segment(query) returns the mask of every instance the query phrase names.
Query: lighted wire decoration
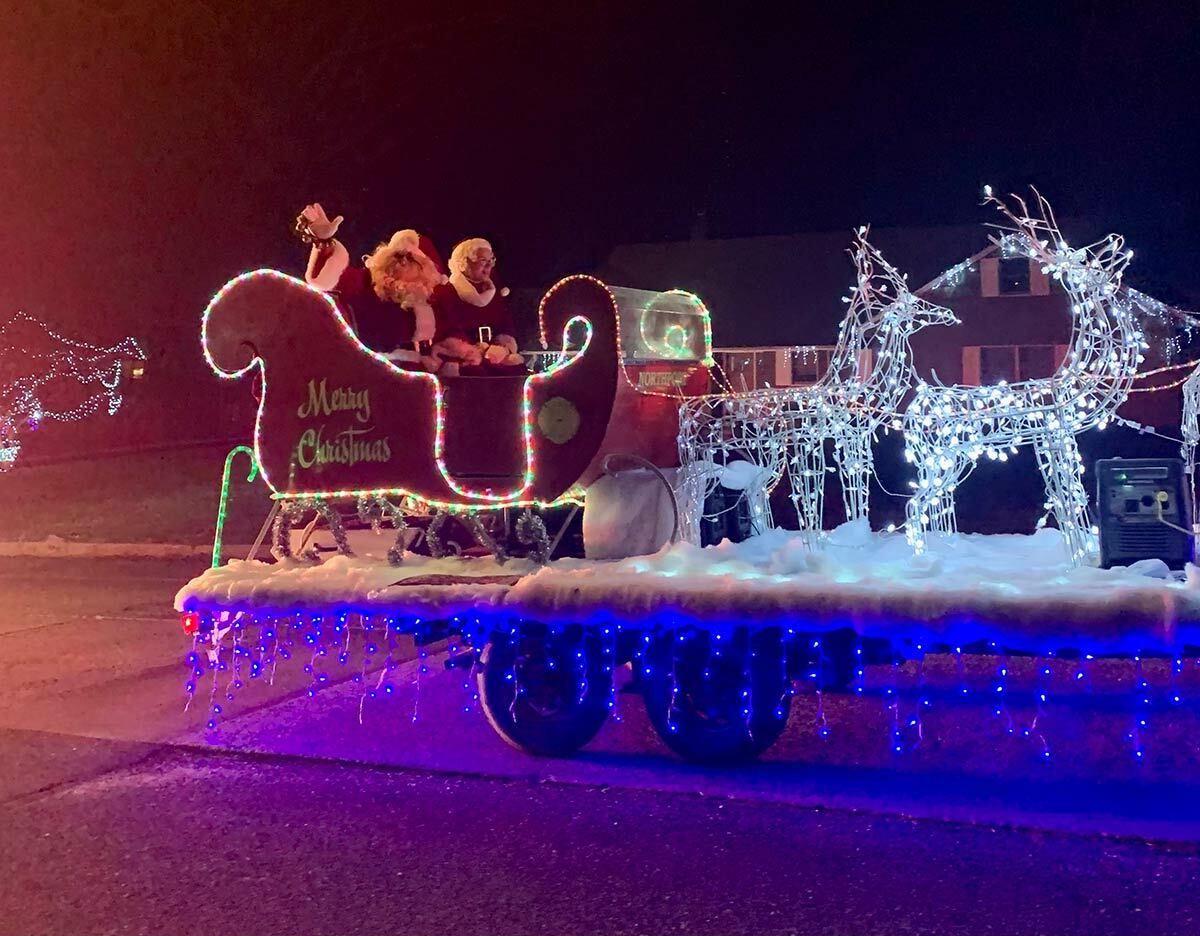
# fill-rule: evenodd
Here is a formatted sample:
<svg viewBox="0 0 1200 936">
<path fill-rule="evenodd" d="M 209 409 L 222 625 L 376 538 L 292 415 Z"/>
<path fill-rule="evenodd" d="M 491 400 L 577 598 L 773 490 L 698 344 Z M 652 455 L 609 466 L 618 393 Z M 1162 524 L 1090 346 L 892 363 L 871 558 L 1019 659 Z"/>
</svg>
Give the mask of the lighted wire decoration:
<svg viewBox="0 0 1200 936">
<path fill-rule="evenodd" d="M 1121 237 L 1114 234 L 1088 247 L 1073 250 L 1063 239 L 1048 203 L 1035 191 L 1037 216 L 1017 197 L 1015 210 L 989 193 L 987 202 L 995 205 L 1013 226 L 1011 230 L 1030 258 L 1065 288 L 1071 303 L 1073 331 L 1064 361 L 1052 377 L 977 387 L 920 383 L 903 417 L 907 459 L 915 464 L 918 476 L 907 509 L 907 539 L 918 553 L 924 550 L 928 534 L 956 532 L 955 499 L 959 488 L 980 458 L 1005 460 L 1021 446 L 1032 445 L 1046 486 L 1046 512 L 1038 522 L 1040 528 L 1052 514 L 1065 539 L 1073 565 L 1098 549 L 1097 532 L 1091 525 L 1076 434 L 1094 426 L 1103 427 L 1128 396 L 1146 345 L 1136 319 L 1134 302 L 1120 290 L 1122 275 L 1131 257 Z"/>
<path fill-rule="evenodd" d="M 826 381 L 811 388 L 793 388 L 786 412 L 787 465 L 795 504 L 802 528 L 814 534 L 821 530 L 824 502 L 824 479 L 827 472 L 824 439 L 831 439 L 847 521 L 867 518 L 869 509 L 869 481 L 874 469 L 872 442 L 881 427 L 893 425 L 895 411 L 916 380 L 910 341 L 913 335 L 929 325 L 955 325 L 959 321 L 950 310 L 911 294 L 906 279 L 867 240 L 868 229 L 860 227 L 850 252 L 856 268 L 856 285 L 845 300 L 850 308 L 841 330 L 849 334 L 841 358 L 836 351 Z"/>
<path fill-rule="evenodd" d="M 844 301 L 849 305 L 826 371 L 814 384 L 694 398 L 681 407 L 679 443 L 689 510 L 684 533 L 695 541 L 703 503 L 732 459 L 745 458 L 762 468 L 758 484 L 747 492 L 756 529 L 771 525 L 766 496 L 786 471 L 792 486 L 791 498 L 802 530 L 810 534 L 809 544 L 816 547 L 822 527 L 825 477 L 828 471 L 824 440 L 831 439 L 848 520 L 868 515 L 868 484 L 873 468 L 872 440 L 881 426 L 892 424 L 896 407 L 915 382 L 910 338 L 925 326 L 957 324 L 953 312 L 912 295 L 905 279 L 869 242 L 866 227 L 857 230 L 850 252 L 856 271 L 856 284 Z"/>
<path fill-rule="evenodd" d="M 1197 530 L 1200 518 L 1196 503 L 1196 455 L 1197 447 L 1200 442 L 1200 366 L 1197 366 L 1183 383 L 1183 408 L 1181 420 L 1181 433 L 1182 437 L 1181 454 L 1192 495 L 1192 520 L 1193 530 Z"/>
<path fill-rule="evenodd" d="M 146 360 L 145 354 L 134 339 L 128 337 L 110 348 L 64 338 L 35 317 L 19 311 L 0 327 L 0 472 L 11 469 L 19 456 L 22 436 L 47 421 L 77 421 L 90 417 L 104 407 L 109 415 L 114 415 L 121 406 L 120 380 L 126 362 Z M 57 398 L 66 394 L 70 399 L 70 405 L 56 405 Z M 80 393 L 67 393 L 71 384 L 78 386 Z"/>
<path fill-rule="evenodd" d="M 699 544 L 701 521 L 706 518 L 705 503 L 719 485 L 742 491 L 741 498 L 748 502 L 753 533 L 759 533 L 774 526 L 768 496 L 786 467 L 779 391 L 758 391 L 740 394 L 712 394 L 688 398 L 680 403 L 678 445 L 680 460 L 680 533 L 686 541 Z M 754 470 L 745 472 L 731 466 L 746 463 L 752 465 Z"/>
</svg>

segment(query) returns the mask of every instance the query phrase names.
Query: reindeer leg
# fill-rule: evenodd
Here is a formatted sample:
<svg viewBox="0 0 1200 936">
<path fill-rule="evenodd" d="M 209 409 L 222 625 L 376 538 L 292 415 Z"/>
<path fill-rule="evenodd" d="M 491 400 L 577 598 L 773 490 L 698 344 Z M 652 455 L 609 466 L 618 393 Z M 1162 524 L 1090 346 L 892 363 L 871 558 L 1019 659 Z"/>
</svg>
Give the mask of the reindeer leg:
<svg viewBox="0 0 1200 936">
<path fill-rule="evenodd" d="M 824 453 L 824 440 L 820 433 L 810 432 L 805 428 L 795 433 L 795 438 L 790 457 L 787 461 L 789 478 L 792 488 L 792 497 L 802 532 L 808 534 L 810 545 L 815 546 L 823 525 L 823 505 L 826 468 Z"/>
<path fill-rule="evenodd" d="M 872 461 L 872 453 L 869 434 L 855 428 L 848 430 L 836 446 L 836 454 L 842 490 L 843 503 L 847 521 L 866 519 L 869 514 L 869 483 Z"/>
<path fill-rule="evenodd" d="M 1099 546 L 1092 530 L 1088 507 L 1088 496 L 1081 477 L 1082 461 L 1074 434 L 1068 431 L 1058 430 L 1039 433 L 1033 439 L 1035 453 L 1046 487 L 1046 503 L 1066 541 L 1072 565 L 1079 566 L 1088 554 L 1096 552 Z"/>
<path fill-rule="evenodd" d="M 774 526 L 770 504 L 769 493 L 784 470 L 787 457 L 786 446 L 781 442 L 778 419 L 764 419 L 754 425 L 753 439 L 748 446 L 753 450 L 748 453 L 754 464 L 763 470 L 763 474 L 746 492 L 751 512 L 752 533 L 757 535 Z"/>
<path fill-rule="evenodd" d="M 908 541 L 918 555 L 926 550 L 928 533 L 935 528 L 934 505 L 931 493 L 936 488 L 937 468 L 929 463 L 927 456 L 928 446 L 925 439 L 912 428 L 906 427 L 906 446 L 916 466 L 917 478 L 914 490 L 906 505 L 906 533 Z"/>
</svg>

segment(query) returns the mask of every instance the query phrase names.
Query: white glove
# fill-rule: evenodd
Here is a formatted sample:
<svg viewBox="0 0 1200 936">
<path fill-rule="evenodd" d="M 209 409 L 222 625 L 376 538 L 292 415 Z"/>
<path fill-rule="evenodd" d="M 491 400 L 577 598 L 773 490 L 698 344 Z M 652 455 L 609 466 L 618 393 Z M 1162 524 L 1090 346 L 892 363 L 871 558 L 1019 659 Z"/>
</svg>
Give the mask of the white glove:
<svg viewBox="0 0 1200 936">
<path fill-rule="evenodd" d="M 326 240 L 333 237 L 344 219 L 341 215 L 332 220 L 328 218 L 322 206 L 318 203 L 305 206 L 301 214 L 313 236 L 321 240 Z"/>
</svg>

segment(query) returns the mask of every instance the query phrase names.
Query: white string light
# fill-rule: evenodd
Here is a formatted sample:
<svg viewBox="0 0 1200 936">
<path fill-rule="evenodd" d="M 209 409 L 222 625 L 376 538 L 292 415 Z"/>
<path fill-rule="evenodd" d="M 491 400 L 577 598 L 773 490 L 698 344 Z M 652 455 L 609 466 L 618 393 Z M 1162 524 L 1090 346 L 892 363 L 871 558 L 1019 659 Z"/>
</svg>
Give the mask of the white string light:
<svg viewBox="0 0 1200 936">
<path fill-rule="evenodd" d="M 1122 274 L 1132 255 L 1115 234 L 1087 248 L 1073 250 L 1063 239 L 1048 203 L 1037 193 L 1038 218 L 1031 216 L 1025 202 L 1017 198 L 1017 213 L 996 197 L 988 198 L 1014 226 L 1009 243 L 1023 243 L 1024 252 L 1065 288 L 1071 303 L 1074 328 L 1066 357 L 1057 372 L 1049 378 L 979 387 L 920 383 L 903 419 L 907 459 L 916 465 L 918 476 L 907 510 L 907 537 L 917 553 L 924 550 L 928 533 L 948 533 L 956 531 L 955 502 L 957 490 L 981 457 L 1004 461 L 1022 445 L 1032 445 L 1047 488 L 1046 513 L 1054 515 L 1067 543 L 1071 561 L 1077 565 L 1098 548 L 1097 533 L 1091 525 L 1076 434 L 1093 426 L 1103 427 L 1128 396 L 1146 345 L 1135 317 L 1138 304 L 1120 289 Z"/>
<path fill-rule="evenodd" d="M 912 295 L 905 279 L 868 241 L 866 227 L 858 229 L 850 253 L 857 272 L 857 284 L 843 301 L 849 306 L 825 372 L 813 385 L 693 398 L 681 405 L 679 445 L 685 483 L 692 486 L 685 499 L 694 512 L 685 525 L 685 535 L 698 539 L 698 522 L 704 501 L 718 481 L 719 466 L 736 457 L 747 458 L 762 469 L 759 484 L 748 495 L 755 525 L 770 526 L 767 496 L 786 470 L 792 486 L 792 499 L 801 527 L 816 546 L 822 526 L 826 464 L 824 439 L 832 439 L 835 462 L 841 477 L 844 506 L 849 520 L 867 517 L 869 477 L 873 471 L 872 440 L 879 428 L 894 421 L 894 411 L 915 380 L 910 337 L 925 326 L 957 324 L 953 312 Z"/>
<path fill-rule="evenodd" d="M 102 347 L 68 339 L 56 333 L 44 323 L 19 310 L 12 318 L 0 326 L 0 362 L 3 366 L 0 387 L 0 472 L 10 469 L 20 454 L 22 433 L 35 429 L 45 420 L 76 421 L 90 417 L 104 404 L 109 415 L 116 414 L 123 399 L 118 388 L 125 361 L 145 361 L 145 354 L 133 338 L 126 338 L 113 347 Z M 58 385 L 74 381 L 86 394 L 80 402 L 70 408 L 56 409 L 48 404 L 47 393 Z M 22 322 L 41 332 L 40 339 L 31 344 L 18 347 L 10 334 Z"/>
<path fill-rule="evenodd" d="M 1198 529 L 1197 525 L 1200 521 L 1200 515 L 1196 503 L 1196 455 L 1197 447 L 1200 442 L 1200 365 L 1198 365 L 1187 378 L 1183 385 L 1183 408 L 1181 420 L 1181 431 L 1182 439 L 1181 454 L 1192 495 L 1192 522 L 1194 530 Z"/>
</svg>

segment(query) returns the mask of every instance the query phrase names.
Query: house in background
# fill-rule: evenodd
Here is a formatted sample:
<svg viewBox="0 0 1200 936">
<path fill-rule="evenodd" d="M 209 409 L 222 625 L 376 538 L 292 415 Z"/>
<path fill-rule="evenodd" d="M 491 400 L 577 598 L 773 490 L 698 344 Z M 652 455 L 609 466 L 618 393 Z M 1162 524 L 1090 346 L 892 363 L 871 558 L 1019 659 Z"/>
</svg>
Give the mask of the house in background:
<svg viewBox="0 0 1200 936">
<path fill-rule="evenodd" d="M 853 283 L 854 270 L 846 251 L 852 236 L 847 232 L 624 245 L 613 250 L 597 274 L 607 282 L 653 288 L 682 288 L 699 294 L 711 311 L 716 359 L 734 389 L 811 383 L 825 371 L 845 306 L 841 300 Z M 963 324 L 953 327 L 930 327 L 914 336 L 912 344 L 917 372 L 923 380 L 978 385 L 1051 376 L 1063 360 L 1073 329 L 1065 290 L 1025 256 L 1009 256 L 995 228 L 975 225 L 928 228 L 872 228 L 869 239 L 897 269 L 906 274 L 915 294 L 953 310 Z M 1147 318 L 1148 341 L 1147 368 L 1167 363 L 1168 350 L 1178 352 L 1178 312 L 1144 296 L 1143 306 L 1157 314 Z M 1120 412 L 1128 419 L 1160 426 L 1179 424 L 1182 391 L 1134 394 Z M 1104 235 L 1097 225 L 1078 220 L 1062 222 L 1065 235 L 1075 244 L 1089 244 Z"/>
</svg>

